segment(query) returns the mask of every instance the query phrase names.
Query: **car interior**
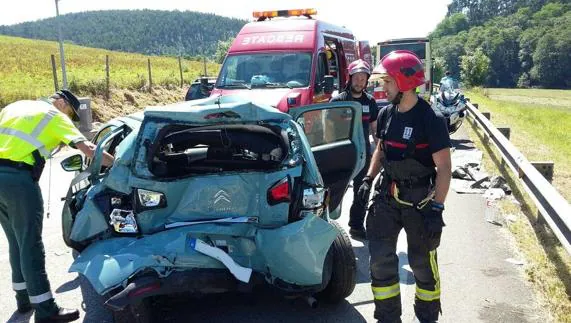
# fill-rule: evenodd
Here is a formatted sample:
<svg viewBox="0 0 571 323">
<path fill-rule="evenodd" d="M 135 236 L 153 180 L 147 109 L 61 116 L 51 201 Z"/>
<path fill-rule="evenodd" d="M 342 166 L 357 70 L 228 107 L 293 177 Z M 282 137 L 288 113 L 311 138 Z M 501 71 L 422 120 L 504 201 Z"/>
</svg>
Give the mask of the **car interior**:
<svg viewBox="0 0 571 323">
<path fill-rule="evenodd" d="M 289 142 L 284 130 L 278 126 L 264 125 L 218 125 L 204 127 L 170 126 L 162 129 L 156 142 L 155 147 L 150 149 L 150 171 L 158 177 L 183 177 L 195 174 L 213 173 L 225 171 L 265 171 L 279 168 L 289 152 Z"/>
</svg>

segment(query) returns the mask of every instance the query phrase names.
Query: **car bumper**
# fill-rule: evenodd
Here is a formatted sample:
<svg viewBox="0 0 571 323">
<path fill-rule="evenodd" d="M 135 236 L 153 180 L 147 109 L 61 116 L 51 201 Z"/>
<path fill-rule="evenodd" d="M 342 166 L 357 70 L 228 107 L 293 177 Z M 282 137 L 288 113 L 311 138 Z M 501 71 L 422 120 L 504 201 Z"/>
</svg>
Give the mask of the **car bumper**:
<svg viewBox="0 0 571 323">
<path fill-rule="evenodd" d="M 197 270 L 222 270 L 229 272 L 224 263 L 210 256 L 193 249 L 190 242 L 194 239 L 210 241 L 232 258 L 237 265 L 251 269 L 254 274 L 258 273 L 264 275 L 269 283 L 278 286 L 313 286 L 322 284 L 322 274 L 325 257 L 338 232 L 332 225 L 318 217 L 309 216 L 301 220 L 278 228 L 268 229 L 257 228 L 250 224 L 239 224 L 225 225 L 207 224 L 176 228 L 141 237 L 119 237 L 95 242 L 84 250 L 71 266 L 70 272 L 78 272 L 87 278 L 98 293 L 102 295 L 121 285 L 126 286 L 130 279 L 150 270 L 154 271 L 158 277 L 168 277 L 177 272 L 185 272 L 190 275 Z"/>
</svg>

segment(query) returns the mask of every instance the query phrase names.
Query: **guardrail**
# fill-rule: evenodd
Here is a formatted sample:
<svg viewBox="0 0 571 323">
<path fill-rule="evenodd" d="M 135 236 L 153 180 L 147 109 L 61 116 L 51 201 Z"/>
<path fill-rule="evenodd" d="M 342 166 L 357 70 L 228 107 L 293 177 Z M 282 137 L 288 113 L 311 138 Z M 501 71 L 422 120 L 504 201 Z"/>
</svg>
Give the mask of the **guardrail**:
<svg viewBox="0 0 571 323">
<path fill-rule="evenodd" d="M 569 203 L 526 158 L 478 109 L 478 108 L 469 102 L 467 103 L 469 115 L 474 123 L 478 126 L 482 128 L 501 154 L 504 161 L 518 178 L 528 194 L 537 207 L 542 217 L 552 230 L 568 253 L 571 254 L 571 208 Z M 436 89 L 439 86 L 435 84 Z"/>
</svg>

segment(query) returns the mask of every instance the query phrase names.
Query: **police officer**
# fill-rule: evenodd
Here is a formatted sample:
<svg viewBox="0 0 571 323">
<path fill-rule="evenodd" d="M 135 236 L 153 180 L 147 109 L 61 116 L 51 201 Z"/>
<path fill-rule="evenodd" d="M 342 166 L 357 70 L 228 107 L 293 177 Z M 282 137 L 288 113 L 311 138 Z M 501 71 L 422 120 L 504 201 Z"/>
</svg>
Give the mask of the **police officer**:
<svg viewBox="0 0 571 323">
<path fill-rule="evenodd" d="M 371 74 L 370 67 L 368 63 L 361 59 L 351 63 L 348 67 L 349 80 L 344 90 L 336 96 L 331 99 L 331 102 L 342 101 L 356 101 L 362 105 L 362 118 L 365 142 L 366 144 L 366 165 L 354 179 L 355 186 L 353 184 L 354 197 L 352 205 L 350 209 L 349 232 L 354 238 L 362 239 L 366 239 L 366 232 L 364 226 L 364 222 L 366 210 L 366 206 L 359 200 L 357 195 L 359 186 L 368 169 L 372 155 L 370 147 L 369 134 L 374 134 L 376 130 L 376 119 L 378 112 L 377 104 L 373 97 L 365 91 Z"/>
<path fill-rule="evenodd" d="M 9 255 L 12 272 L 12 286 L 15 291 L 18 312 L 23 313 L 35 309 L 35 322 L 69 322 L 79 318 L 79 311 L 58 307 L 53 297 L 45 268 L 45 254 L 42 239 L 43 209 L 43 200 L 38 182 L 46 159 L 50 157 L 50 152 L 62 144 L 74 146 L 89 157 L 93 156 L 96 147 L 77 130 L 72 121 L 79 121 L 78 111 L 80 103 L 76 96 L 68 90 L 62 90 L 45 100 L 32 101 L 24 100 L 10 104 L 0 111 L 0 223 L 6 235 L 9 246 Z M 105 152 L 103 163 L 108 166 L 112 165 L 113 157 Z"/>
<path fill-rule="evenodd" d="M 422 63 L 411 51 L 397 50 L 383 57 L 375 72 L 380 72 L 384 81 L 384 88 L 391 103 L 380 111 L 377 121 L 379 142 L 373 155 L 371 164 L 359 190 L 359 196 L 363 204 L 367 202 L 372 181 L 383 167 L 382 178 L 376 186 L 367 221 L 367 235 L 369 242 L 371 275 L 375 306 L 375 318 L 381 322 L 401 322 L 401 304 L 399 282 L 398 257 L 396 253 L 397 238 L 402 228 L 406 230 L 408 246 L 408 259 L 416 281 L 415 320 L 422 322 L 436 322 L 441 311 L 440 296 L 440 280 L 437 263 L 437 249 L 444 224 L 442 215 L 451 177 L 450 141 L 445 119 L 433 111 L 428 103 L 415 94 L 415 88 L 425 83 Z"/>
</svg>

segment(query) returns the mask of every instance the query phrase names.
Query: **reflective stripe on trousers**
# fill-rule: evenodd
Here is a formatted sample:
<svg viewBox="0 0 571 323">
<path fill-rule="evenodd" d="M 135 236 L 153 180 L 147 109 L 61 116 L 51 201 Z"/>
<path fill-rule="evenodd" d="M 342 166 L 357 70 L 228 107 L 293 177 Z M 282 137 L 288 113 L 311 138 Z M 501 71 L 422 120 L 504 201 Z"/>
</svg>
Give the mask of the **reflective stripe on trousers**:
<svg viewBox="0 0 571 323">
<path fill-rule="evenodd" d="M 13 290 L 16 291 L 26 290 L 27 288 L 27 286 L 26 282 L 18 282 L 20 283 L 13 282 L 12 285 Z"/>
<path fill-rule="evenodd" d="M 39 295 L 33 296 L 29 295 L 30 303 L 35 304 L 39 304 L 46 301 L 53 299 L 53 296 L 50 290 L 47 292 Z"/>
<path fill-rule="evenodd" d="M 384 287 L 378 287 L 372 286 L 372 290 L 374 297 L 375 300 L 383 300 L 398 296 L 400 293 L 400 283 L 397 283 L 392 285 Z"/>
<path fill-rule="evenodd" d="M 435 290 L 433 291 L 422 289 L 417 286 L 416 289 L 416 295 L 420 300 L 427 301 L 434 301 L 440 299 L 440 282 L 438 265 L 436 259 L 436 249 L 429 252 L 430 265 L 433 275 L 435 282 Z"/>
</svg>

